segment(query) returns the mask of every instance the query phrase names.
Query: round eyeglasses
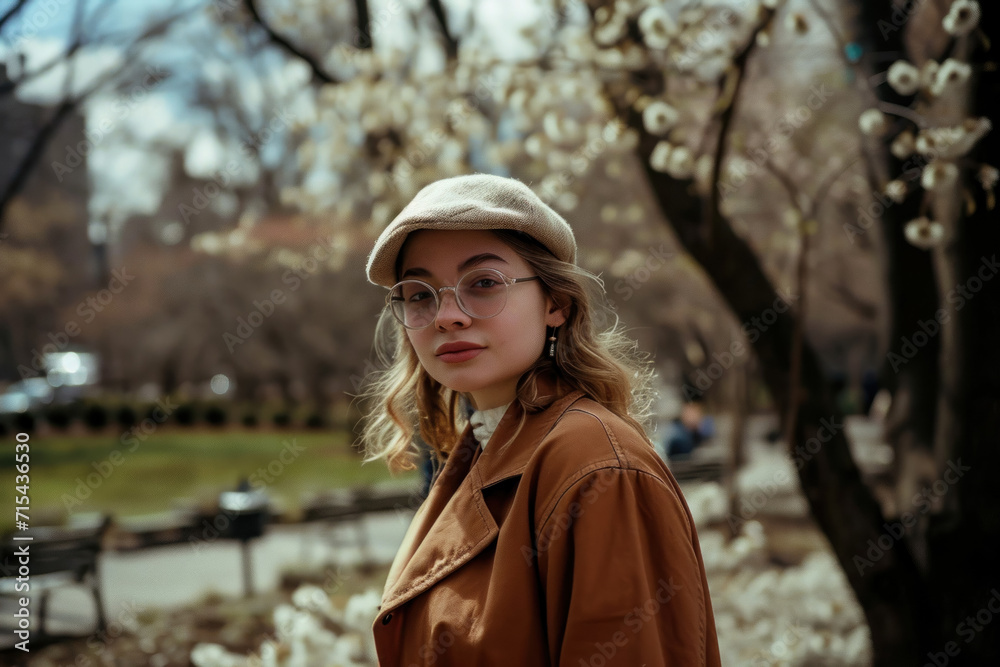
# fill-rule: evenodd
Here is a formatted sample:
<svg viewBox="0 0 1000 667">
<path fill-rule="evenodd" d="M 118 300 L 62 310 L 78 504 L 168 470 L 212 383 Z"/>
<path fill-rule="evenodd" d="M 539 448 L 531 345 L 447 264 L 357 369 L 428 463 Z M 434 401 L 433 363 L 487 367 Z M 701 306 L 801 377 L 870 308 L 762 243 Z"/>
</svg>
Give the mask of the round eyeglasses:
<svg viewBox="0 0 1000 667">
<path fill-rule="evenodd" d="M 387 296 L 387 304 L 396 320 L 408 329 L 414 330 L 426 328 L 436 319 L 441 303 L 443 290 L 453 290 L 458 307 L 471 318 L 486 319 L 498 315 L 505 307 L 510 286 L 527 281 L 540 280 L 538 276 L 511 279 L 496 269 L 483 268 L 473 270 L 463 276 L 456 286 L 444 286 L 437 289 L 421 280 L 404 280 L 392 287 Z"/>
</svg>

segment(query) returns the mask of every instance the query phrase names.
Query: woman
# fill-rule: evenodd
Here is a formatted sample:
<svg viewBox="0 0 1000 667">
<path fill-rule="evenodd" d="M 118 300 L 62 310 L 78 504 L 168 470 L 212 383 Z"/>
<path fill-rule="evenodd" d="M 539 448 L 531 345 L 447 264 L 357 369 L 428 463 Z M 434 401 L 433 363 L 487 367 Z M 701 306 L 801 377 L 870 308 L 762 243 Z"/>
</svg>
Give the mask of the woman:
<svg viewBox="0 0 1000 667">
<path fill-rule="evenodd" d="M 367 262 L 368 280 L 390 289 L 378 329 L 379 341 L 391 340 L 395 349 L 381 351 L 389 366 L 366 389 L 371 416 L 362 435 L 368 460 L 384 458 L 391 470 L 413 469 L 416 431 L 443 464 L 414 517 L 388 575 L 374 632 L 380 667 L 439 665 L 602 666 L 719 665 L 719 654 L 708 588 L 694 524 L 677 484 L 645 434 L 652 371 L 617 327 L 602 331 L 595 319 L 604 295 L 600 279 L 575 266 L 576 244 L 570 225 L 521 182 L 503 177 L 476 175 L 444 179 L 425 187 L 380 235 Z M 473 412 L 466 422 L 464 401 Z"/>
</svg>

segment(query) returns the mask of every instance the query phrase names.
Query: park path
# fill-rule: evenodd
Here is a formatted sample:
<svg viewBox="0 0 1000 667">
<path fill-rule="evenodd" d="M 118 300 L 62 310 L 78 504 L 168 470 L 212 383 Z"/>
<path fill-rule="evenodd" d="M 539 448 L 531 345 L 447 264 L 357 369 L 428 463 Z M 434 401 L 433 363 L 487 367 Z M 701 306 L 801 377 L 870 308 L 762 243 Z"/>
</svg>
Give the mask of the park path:
<svg viewBox="0 0 1000 667">
<path fill-rule="evenodd" d="M 127 552 L 105 551 L 98 557 L 104 602 L 109 629 L 114 622 L 132 618 L 143 609 L 181 606 L 197 602 L 211 591 L 231 598 L 243 595 L 242 553 L 240 543 L 232 540 L 218 540 L 193 547 L 187 543 Z M 401 510 L 364 516 L 361 520 L 367 539 L 367 555 L 360 545 L 358 522 L 348 522 L 332 526 L 321 522 L 269 526 L 264 536 L 250 543 L 254 592 L 272 591 L 278 586 L 283 571 L 290 568 L 316 570 L 333 563 L 346 567 L 365 561 L 378 564 L 390 564 L 402 540 L 414 511 Z M 66 586 L 51 591 L 45 629 L 50 633 L 84 634 L 94 631 L 96 624 L 94 605 L 88 590 L 81 586 Z M 0 639 L 0 649 L 12 645 L 14 639 L 5 631 Z M 0 601 L 0 614 L 9 618 L 8 610 L 9 598 Z"/>
</svg>

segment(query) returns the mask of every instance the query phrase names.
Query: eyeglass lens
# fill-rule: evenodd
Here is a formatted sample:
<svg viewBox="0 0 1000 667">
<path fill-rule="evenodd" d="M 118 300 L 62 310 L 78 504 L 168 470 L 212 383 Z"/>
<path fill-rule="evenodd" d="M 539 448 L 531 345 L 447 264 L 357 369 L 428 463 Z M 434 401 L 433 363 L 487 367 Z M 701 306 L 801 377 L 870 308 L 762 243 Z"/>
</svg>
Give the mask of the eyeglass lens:
<svg viewBox="0 0 1000 667">
<path fill-rule="evenodd" d="M 479 269 L 468 273 L 460 279 L 455 291 L 460 308 L 474 318 L 489 318 L 495 316 L 501 312 L 506 302 L 508 286 L 500 272 L 489 269 Z M 431 324 L 438 312 L 441 297 L 435 289 L 422 281 L 409 280 L 398 283 L 392 290 L 389 302 L 394 316 L 408 328 L 422 328 Z"/>
</svg>

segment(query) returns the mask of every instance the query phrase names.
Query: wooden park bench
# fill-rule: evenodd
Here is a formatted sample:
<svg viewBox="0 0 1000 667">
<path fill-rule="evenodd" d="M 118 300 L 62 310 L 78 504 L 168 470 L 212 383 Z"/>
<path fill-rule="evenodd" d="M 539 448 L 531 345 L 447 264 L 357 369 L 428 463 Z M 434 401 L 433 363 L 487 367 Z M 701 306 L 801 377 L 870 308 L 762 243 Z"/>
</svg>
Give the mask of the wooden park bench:
<svg viewBox="0 0 1000 667">
<path fill-rule="evenodd" d="M 364 518 L 371 513 L 415 510 L 420 503 L 414 492 L 396 491 L 387 493 L 376 491 L 367 487 L 356 488 L 330 491 L 321 494 L 304 504 L 301 522 L 319 522 L 331 527 L 347 523 L 352 524 L 355 529 L 355 544 L 366 561 L 370 555 L 370 540 Z M 341 546 L 332 533 L 327 533 L 327 542 L 334 547 Z"/>
<path fill-rule="evenodd" d="M 102 548 L 103 537 L 110 524 L 110 517 L 104 517 L 98 525 L 84 528 L 46 527 L 34 527 L 29 531 L 16 533 L 17 536 L 32 536 L 31 540 L 13 540 L 14 534 L 5 535 L 0 546 L 0 596 L 14 598 L 29 597 L 33 599 L 36 593 L 40 593 L 38 608 L 32 611 L 32 616 L 37 618 L 37 631 L 40 636 L 46 636 L 45 625 L 48 597 L 53 589 L 66 585 L 87 585 L 94 599 L 97 617 L 98 632 L 104 630 L 106 625 L 98 566 L 98 556 Z M 29 592 L 17 591 L 20 562 L 17 552 L 27 544 L 29 555 Z"/>
<path fill-rule="evenodd" d="M 716 459 L 685 459 L 681 460 L 669 460 L 667 464 L 677 482 L 700 481 L 709 481 L 722 482 L 726 474 L 726 465 L 724 461 Z"/>
</svg>

